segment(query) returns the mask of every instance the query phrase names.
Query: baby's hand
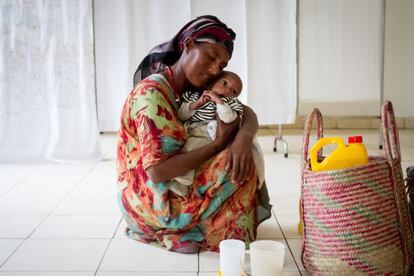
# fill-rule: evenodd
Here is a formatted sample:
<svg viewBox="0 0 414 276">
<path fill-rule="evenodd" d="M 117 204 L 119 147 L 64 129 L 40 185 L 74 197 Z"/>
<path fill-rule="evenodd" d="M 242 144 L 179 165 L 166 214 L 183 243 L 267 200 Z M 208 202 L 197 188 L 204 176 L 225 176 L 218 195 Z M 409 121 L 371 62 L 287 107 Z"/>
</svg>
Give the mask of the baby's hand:
<svg viewBox="0 0 414 276">
<path fill-rule="evenodd" d="M 191 103 L 189 106 L 189 107 L 191 110 L 195 110 L 202 106 L 209 101 L 209 97 L 203 93 L 196 101 Z"/>
<path fill-rule="evenodd" d="M 216 92 L 209 90 L 205 90 L 207 91 L 204 91 L 203 95 L 207 95 L 210 99 L 212 101 L 216 103 L 217 104 L 224 104 L 224 102 L 220 96 L 215 93 Z"/>
</svg>

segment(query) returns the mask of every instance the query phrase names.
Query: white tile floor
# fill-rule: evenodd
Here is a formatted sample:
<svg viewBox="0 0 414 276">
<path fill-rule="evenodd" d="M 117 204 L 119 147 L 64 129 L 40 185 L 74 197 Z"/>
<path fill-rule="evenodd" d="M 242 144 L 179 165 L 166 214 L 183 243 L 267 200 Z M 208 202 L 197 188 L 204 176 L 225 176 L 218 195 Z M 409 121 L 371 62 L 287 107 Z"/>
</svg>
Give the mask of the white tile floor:
<svg viewBox="0 0 414 276">
<path fill-rule="evenodd" d="M 94 275 L 105 276 L 149 275 L 154 276 L 164 275 L 171 276 L 217 276 L 218 254 L 209 252 L 192 255 L 177 254 L 136 242 L 124 237 L 122 231 L 125 225 L 121 218 L 115 199 L 115 140 L 115 135 L 106 134 L 102 136 L 102 144 L 105 154 L 105 161 L 79 165 L 37 164 L 0 164 L 0 276 L 9 275 L 90 276 Z M 289 144 L 289 158 L 285 159 L 282 153 L 273 153 L 273 141 L 276 131 L 263 129 L 260 133 L 259 139 L 265 154 L 267 184 L 273 207 L 273 217 L 260 226 L 258 238 L 278 240 L 288 244 L 284 268 L 284 275 L 306 275 L 300 260 L 300 237 L 297 232 L 298 212 L 297 207 L 300 190 L 300 171 L 302 130 L 285 130 L 284 135 Z M 378 132 L 371 130 L 326 130 L 325 136 L 340 136 L 344 137 L 348 134 L 362 134 L 370 154 L 380 154 L 378 147 Z M 402 130 L 400 134 L 402 151 L 403 167 L 414 165 L 414 130 Z"/>
</svg>

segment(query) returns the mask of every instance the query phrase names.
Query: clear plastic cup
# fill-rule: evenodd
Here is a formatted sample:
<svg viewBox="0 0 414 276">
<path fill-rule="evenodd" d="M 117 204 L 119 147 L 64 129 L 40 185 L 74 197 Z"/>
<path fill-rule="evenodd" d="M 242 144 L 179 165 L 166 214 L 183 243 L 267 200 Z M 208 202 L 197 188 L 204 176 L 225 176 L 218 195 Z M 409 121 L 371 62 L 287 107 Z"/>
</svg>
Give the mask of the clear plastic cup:
<svg viewBox="0 0 414 276">
<path fill-rule="evenodd" d="M 285 250 L 286 246 L 282 243 L 276 241 L 266 240 L 259 240 L 261 241 L 256 241 L 250 244 L 250 258 L 251 276 L 281 276 L 283 271 L 284 260 Z"/>
<path fill-rule="evenodd" d="M 220 252 L 220 271 L 223 276 L 238 276 L 243 275 L 243 270 L 245 255 L 245 244 L 243 241 L 232 239 L 228 239 L 220 242 L 219 246 Z"/>
</svg>

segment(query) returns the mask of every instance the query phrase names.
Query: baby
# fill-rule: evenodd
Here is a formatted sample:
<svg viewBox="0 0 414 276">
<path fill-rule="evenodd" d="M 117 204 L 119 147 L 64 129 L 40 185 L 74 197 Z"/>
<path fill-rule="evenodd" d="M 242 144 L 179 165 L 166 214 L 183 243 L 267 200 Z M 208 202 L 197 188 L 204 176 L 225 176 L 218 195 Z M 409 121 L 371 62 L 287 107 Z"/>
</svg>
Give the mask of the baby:
<svg viewBox="0 0 414 276">
<path fill-rule="evenodd" d="M 192 129 L 198 127 L 207 128 L 210 139 L 204 141 L 207 143 L 215 139 L 217 123 L 216 120 L 216 112 L 221 120 L 226 124 L 233 122 L 238 116 L 242 116 L 243 112 L 243 108 L 242 103 L 236 98 L 240 95 L 242 88 L 242 82 L 238 75 L 232 72 L 224 71 L 214 83 L 200 96 L 196 93 L 192 92 L 186 92 L 183 96 L 183 102 L 179 110 L 179 116 L 181 120 L 185 122 L 188 131 L 192 132 Z M 200 145 L 190 148 L 193 149 L 197 148 L 203 145 Z"/>
<path fill-rule="evenodd" d="M 180 107 L 178 113 L 181 120 L 185 122 L 185 126 L 187 130 L 187 140 L 182 149 L 186 153 L 209 143 L 215 139 L 217 126 L 216 115 L 216 111 L 219 118 L 225 123 L 231 123 L 239 116 L 243 116 L 243 108 L 242 104 L 237 98 L 240 94 L 242 90 L 242 81 L 238 75 L 229 71 L 223 71 L 222 73 L 201 96 L 195 92 L 186 92 L 183 96 L 183 102 Z M 188 193 L 188 188 L 194 181 L 195 170 L 191 170 L 184 175 L 176 178 L 172 181 L 172 185 L 170 189 L 178 195 L 184 196 Z"/>
</svg>

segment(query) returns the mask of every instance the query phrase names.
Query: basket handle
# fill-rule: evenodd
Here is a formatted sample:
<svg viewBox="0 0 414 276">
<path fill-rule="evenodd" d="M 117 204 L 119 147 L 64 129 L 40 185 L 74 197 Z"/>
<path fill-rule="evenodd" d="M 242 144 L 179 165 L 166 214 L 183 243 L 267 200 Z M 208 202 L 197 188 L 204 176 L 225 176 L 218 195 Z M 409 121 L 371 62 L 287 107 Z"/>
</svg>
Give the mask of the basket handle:
<svg viewBox="0 0 414 276">
<path fill-rule="evenodd" d="M 398 130 L 395 118 L 393 106 L 391 102 L 387 100 L 384 103 L 382 107 L 381 118 L 382 131 L 383 135 L 385 154 L 389 162 L 395 160 L 401 163 L 401 156 L 399 140 L 398 134 Z M 393 138 L 390 142 L 390 135 Z"/>
<path fill-rule="evenodd" d="M 314 119 L 316 119 L 317 125 L 317 131 L 316 135 L 318 140 L 323 137 L 323 124 L 322 115 L 319 109 L 318 108 L 314 108 L 314 109 L 308 116 L 305 123 L 303 139 L 302 158 L 302 173 L 305 168 L 308 159 L 309 149 L 309 141 L 312 128 L 312 123 Z M 322 156 L 322 148 L 318 153 L 318 157 Z"/>
</svg>

